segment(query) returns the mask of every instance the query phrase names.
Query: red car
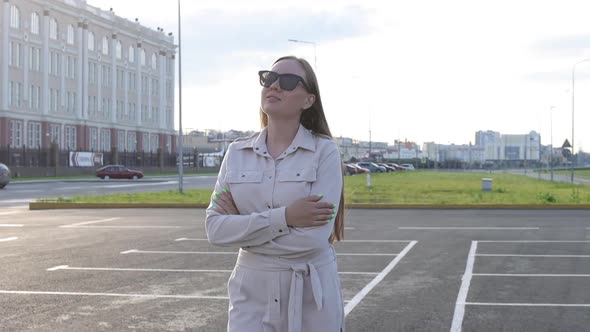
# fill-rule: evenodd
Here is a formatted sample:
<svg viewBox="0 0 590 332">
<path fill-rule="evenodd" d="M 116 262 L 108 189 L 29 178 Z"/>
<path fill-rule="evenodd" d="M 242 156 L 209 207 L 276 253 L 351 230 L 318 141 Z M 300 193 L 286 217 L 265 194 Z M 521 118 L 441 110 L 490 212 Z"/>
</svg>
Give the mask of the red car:
<svg viewBox="0 0 590 332">
<path fill-rule="evenodd" d="M 143 172 L 138 170 L 134 170 L 130 169 L 125 166 L 121 165 L 108 165 L 103 167 L 96 170 L 96 176 L 100 178 L 105 180 L 114 179 L 131 179 L 135 180 L 143 178 L 144 176 Z"/>
</svg>

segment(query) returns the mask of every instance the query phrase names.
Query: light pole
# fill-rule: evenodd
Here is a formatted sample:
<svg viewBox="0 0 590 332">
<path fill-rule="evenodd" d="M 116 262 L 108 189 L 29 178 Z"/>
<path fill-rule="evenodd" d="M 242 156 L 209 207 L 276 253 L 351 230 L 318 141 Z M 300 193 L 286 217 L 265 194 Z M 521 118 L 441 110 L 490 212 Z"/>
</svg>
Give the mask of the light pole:
<svg viewBox="0 0 590 332">
<path fill-rule="evenodd" d="M 314 70 L 317 71 L 317 61 L 316 50 L 316 46 L 317 46 L 315 42 L 301 40 L 293 39 L 288 39 L 289 42 L 302 43 L 309 44 L 313 45 L 314 51 Z"/>
<path fill-rule="evenodd" d="M 575 158 L 574 141 L 574 121 L 575 99 L 575 70 L 577 65 L 584 62 L 589 61 L 590 61 L 590 58 L 586 58 L 586 59 L 579 61 L 573 65 L 572 72 L 572 129 L 571 146 L 572 150 L 571 171 L 571 181 L 573 184 L 574 180 L 574 162 Z"/>
<path fill-rule="evenodd" d="M 550 160 L 549 158 L 550 166 L 551 181 L 552 183 L 554 179 L 553 166 L 553 144 L 552 125 L 552 117 L 553 111 L 555 108 L 555 106 L 551 106 L 550 111 Z"/>
<path fill-rule="evenodd" d="M 184 162 L 183 149 L 183 142 L 182 119 L 182 80 L 181 57 L 181 11 L 180 0 L 178 0 L 178 62 L 179 84 L 179 193 L 183 194 L 183 166 Z"/>
</svg>

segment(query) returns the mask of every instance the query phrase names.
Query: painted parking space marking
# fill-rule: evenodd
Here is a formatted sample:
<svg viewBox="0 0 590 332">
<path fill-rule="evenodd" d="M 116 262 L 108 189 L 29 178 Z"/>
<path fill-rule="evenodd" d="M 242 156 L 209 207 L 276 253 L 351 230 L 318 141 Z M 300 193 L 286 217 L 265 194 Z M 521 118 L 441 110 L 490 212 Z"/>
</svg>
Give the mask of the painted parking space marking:
<svg viewBox="0 0 590 332">
<path fill-rule="evenodd" d="M 86 228 L 101 229 L 99 228 L 108 229 L 176 229 L 185 228 L 187 227 L 179 226 L 157 226 L 147 225 L 119 226 L 106 226 L 90 225 L 84 226 L 61 226 L 59 227 L 66 228 Z"/>
<path fill-rule="evenodd" d="M 8 215 L 19 214 L 17 213 L 22 213 L 22 211 L 2 211 L 4 212 L 0 212 L 0 216 Z"/>
<path fill-rule="evenodd" d="M 475 256 L 477 248 L 477 241 L 472 241 L 466 264 L 466 268 L 463 276 L 462 281 L 456 303 L 451 327 L 450 332 L 460 332 L 461 330 L 465 312 L 465 308 L 468 291 L 471 282 L 475 260 Z"/>
<path fill-rule="evenodd" d="M 475 302 L 467 302 L 466 305 L 481 306 L 515 306 L 538 307 L 590 307 L 590 304 L 572 304 L 550 303 L 495 303 Z"/>
<path fill-rule="evenodd" d="M 483 276 L 492 277 L 496 276 L 501 277 L 590 277 L 590 274 L 504 274 L 484 273 L 474 273 L 471 275 L 476 276 Z"/>
<path fill-rule="evenodd" d="M 157 299 L 161 298 L 182 299 L 207 299 L 224 300 L 228 300 L 229 298 L 225 296 L 209 296 L 187 295 L 176 295 L 142 294 L 133 294 L 111 293 L 98 293 L 76 292 L 63 292 L 41 291 L 24 291 L 4 290 L 0 290 L 0 294 L 32 295 L 49 295 L 82 296 L 114 297 L 131 297 L 138 298 Z"/>
<path fill-rule="evenodd" d="M 59 226 L 63 228 L 82 226 L 99 223 L 117 220 L 122 219 L 119 217 L 114 217 L 110 218 L 102 219 L 90 221 L 77 223 L 67 225 Z"/>
<path fill-rule="evenodd" d="M 24 227 L 24 224 L 0 224 L 0 227 Z"/>
<path fill-rule="evenodd" d="M 413 241 L 411 240 L 344 240 L 338 242 L 349 243 L 409 243 Z M 188 241 L 208 241 L 208 239 L 206 238 L 179 238 L 174 240 L 177 242 Z"/>
<path fill-rule="evenodd" d="M 476 256 L 489 257 L 538 257 L 547 258 L 590 258 L 590 255 L 543 255 L 523 254 L 476 254 Z"/>
<path fill-rule="evenodd" d="M 480 254 L 476 253 L 479 242 L 494 243 L 588 243 L 590 241 L 574 240 L 512 240 L 508 241 L 502 240 L 485 240 L 483 241 L 472 241 L 465 269 L 455 307 L 451 329 L 451 332 L 461 332 L 466 306 L 530 307 L 590 307 L 590 304 L 580 303 L 530 303 L 506 302 L 502 303 L 498 302 L 468 302 L 467 297 L 471 281 L 473 277 L 508 277 L 531 278 L 589 278 L 590 274 L 568 274 L 518 273 L 473 273 L 473 270 L 476 257 L 517 257 L 540 258 L 590 258 L 590 255 L 540 255 L 518 254 Z"/>
<path fill-rule="evenodd" d="M 121 254 L 141 253 L 142 254 L 189 254 L 204 255 L 208 254 L 219 255 L 235 255 L 239 252 L 229 251 L 216 252 L 212 251 L 147 251 L 135 249 L 125 251 L 121 252 Z M 396 256 L 399 254 L 381 253 L 336 253 L 337 256 Z"/>
<path fill-rule="evenodd" d="M 110 271 L 133 272 L 173 272 L 196 273 L 230 273 L 234 270 L 222 270 L 200 269 L 161 269 L 139 268 L 111 268 L 103 267 L 105 268 L 97 267 L 71 267 L 68 265 L 62 265 L 50 268 L 45 271 L 51 271 L 49 272 L 64 270 L 70 270 L 77 271 L 75 270 L 88 271 Z M 377 275 L 380 273 L 374 272 L 339 272 L 339 274 L 350 275 Z"/>
<path fill-rule="evenodd" d="M 539 230 L 539 227 L 398 227 L 398 229 L 403 230 Z"/>
<path fill-rule="evenodd" d="M 360 303 L 367 294 L 385 278 L 401 260 L 412 248 L 418 241 L 411 241 L 402 251 L 398 256 L 394 259 L 368 284 L 358 293 L 354 296 L 352 300 L 346 305 L 344 310 L 346 316 Z"/>
<path fill-rule="evenodd" d="M 586 240 L 479 240 L 476 242 L 481 243 L 590 243 L 590 241 Z"/>
<path fill-rule="evenodd" d="M 0 238 L 0 242 L 5 242 L 14 241 L 18 239 L 18 237 L 10 237 L 8 238 Z"/>
</svg>

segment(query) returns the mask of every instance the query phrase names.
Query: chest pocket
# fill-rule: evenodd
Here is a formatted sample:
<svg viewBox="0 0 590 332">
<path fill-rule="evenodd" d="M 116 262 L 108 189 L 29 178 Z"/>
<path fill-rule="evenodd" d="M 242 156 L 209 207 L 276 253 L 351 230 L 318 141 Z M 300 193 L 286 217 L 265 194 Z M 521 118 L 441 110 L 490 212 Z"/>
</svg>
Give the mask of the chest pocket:
<svg viewBox="0 0 590 332">
<path fill-rule="evenodd" d="M 262 182 L 263 176 L 263 171 L 228 171 L 226 177 L 226 182 L 231 184 L 244 183 L 258 183 Z"/>
<path fill-rule="evenodd" d="M 279 182 L 316 182 L 316 169 L 309 167 L 310 168 L 296 169 L 292 169 L 284 170 L 279 174 L 278 179 Z"/>
</svg>

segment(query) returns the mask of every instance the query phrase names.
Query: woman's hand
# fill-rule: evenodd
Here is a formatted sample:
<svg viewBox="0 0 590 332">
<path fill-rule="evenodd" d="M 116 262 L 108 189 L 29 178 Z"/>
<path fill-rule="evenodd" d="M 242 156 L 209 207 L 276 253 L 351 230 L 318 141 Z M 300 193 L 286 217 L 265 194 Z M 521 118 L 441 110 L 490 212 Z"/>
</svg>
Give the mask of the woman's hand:
<svg viewBox="0 0 590 332">
<path fill-rule="evenodd" d="M 213 209 L 223 215 L 238 215 L 240 214 L 234 202 L 233 198 L 231 194 L 227 189 L 224 189 L 220 192 L 215 192 L 213 198 Z"/>
<path fill-rule="evenodd" d="M 286 221 L 288 226 L 297 227 L 313 227 L 325 225 L 333 219 L 335 215 L 335 204 L 324 202 L 319 202 L 323 196 L 309 196 L 294 202 L 286 208 Z"/>
</svg>

